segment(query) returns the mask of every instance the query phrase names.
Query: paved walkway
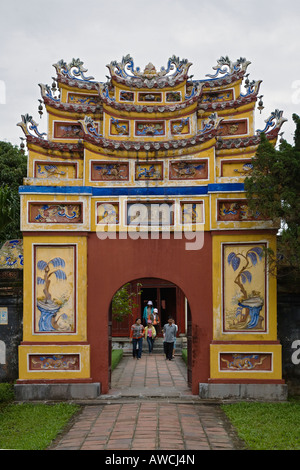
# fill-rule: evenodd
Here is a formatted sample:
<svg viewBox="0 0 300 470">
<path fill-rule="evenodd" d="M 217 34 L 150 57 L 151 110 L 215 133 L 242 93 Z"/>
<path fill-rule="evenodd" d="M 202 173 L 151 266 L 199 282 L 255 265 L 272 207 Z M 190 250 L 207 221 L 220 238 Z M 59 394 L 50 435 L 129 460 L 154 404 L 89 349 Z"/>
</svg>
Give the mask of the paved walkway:
<svg viewBox="0 0 300 470">
<path fill-rule="evenodd" d="M 122 451 L 167 450 L 232 450 L 241 448 L 241 444 L 238 440 L 233 429 L 228 422 L 219 406 L 210 404 L 205 404 L 196 396 L 192 395 L 186 381 L 186 366 L 179 355 L 172 361 L 166 361 L 163 355 L 152 355 L 144 354 L 140 361 L 126 355 L 112 374 L 112 387 L 108 395 L 103 395 L 88 405 L 83 407 L 81 413 L 76 417 L 72 426 L 50 449 L 57 450 L 118 450 Z"/>
</svg>

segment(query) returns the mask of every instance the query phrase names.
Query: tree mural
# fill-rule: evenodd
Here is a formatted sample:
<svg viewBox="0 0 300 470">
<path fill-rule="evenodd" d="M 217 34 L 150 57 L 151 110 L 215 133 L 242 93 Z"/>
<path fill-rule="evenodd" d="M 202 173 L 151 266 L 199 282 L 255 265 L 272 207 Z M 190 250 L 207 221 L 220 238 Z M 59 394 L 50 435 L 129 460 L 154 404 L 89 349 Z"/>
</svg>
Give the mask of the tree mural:
<svg viewBox="0 0 300 470">
<path fill-rule="evenodd" d="M 230 252 L 227 258 L 228 263 L 237 274 L 233 282 L 239 287 L 241 294 L 236 312 L 236 317 L 239 316 L 241 321 L 245 324 L 247 329 L 257 327 L 259 323 L 260 314 L 264 301 L 259 292 L 253 291 L 250 292 L 246 290 L 247 284 L 251 284 L 254 275 L 251 271 L 253 267 L 257 265 L 257 263 L 261 261 L 264 255 L 263 247 L 255 246 L 250 248 L 249 248 L 245 254 L 240 252 Z M 243 309 L 246 309 L 246 315 L 242 314 Z M 250 317 L 248 322 L 249 315 Z"/>
<path fill-rule="evenodd" d="M 37 266 L 39 270 L 44 271 L 44 278 L 38 277 L 37 280 L 37 284 L 43 284 L 46 286 L 43 290 L 45 297 L 45 303 L 52 302 L 52 298 L 50 292 L 50 277 L 54 274 L 58 280 L 66 280 L 67 276 L 63 270 L 59 269 L 52 271 L 51 270 L 50 264 L 52 264 L 54 268 L 61 267 L 65 267 L 65 262 L 62 258 L 56 257 L 49 261 L 48 263 L 42 260 L 38 261 Z"/>
<path fill-rule="evenodd" d="M 44 277 L 37 277 L 37 285 L 44 285 L 43 294 L 44 292 L 44 300 L 37 300 L 37 307 L 41 313 L 39 321 L 39 331 L 56 331 L 61 329 L 59 325 L 59 319 L 67 317 L 65 314 L 58 316 L 58 311 L 63 307 L 63 302 L 57 300 L 53 300 L 50 292 L 51 276 L 54 275 L 57 280 L 65 281 L 67 277 L 65 273 L 61 268 L 65 268 L 65 260 L 59 257 L 55 257 L 48 262 L 41 260 L 37 262 L 37 267 L 40 271 L 44 271 Z"/>
</svg>

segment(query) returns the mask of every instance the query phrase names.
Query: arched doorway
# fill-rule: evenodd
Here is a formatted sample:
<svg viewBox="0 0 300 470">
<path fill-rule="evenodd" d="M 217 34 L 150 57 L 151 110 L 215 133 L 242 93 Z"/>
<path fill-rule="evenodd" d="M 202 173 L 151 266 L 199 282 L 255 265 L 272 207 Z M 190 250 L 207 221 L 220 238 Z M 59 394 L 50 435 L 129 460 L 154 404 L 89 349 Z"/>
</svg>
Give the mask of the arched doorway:
<svg viewBox="0 0 300 470">
<path fill-rule="evenodd" d="M 205 243 L 203 248 L 197 252 L 186 250 L 185 243 L 171 234 L 170 240 L 160 239 L 121 239 L 121 238 L 101 240 L 94 234 L 89 234 L 88 241 L 88 256 L 87 271 L 88 279 L 87 302 L 87 321 L 88 343 L 90 347 L 90 373 L 92 381 L 101 382 L 101 393 L 108 393 L 109 389 L 108 373 L 110 361 L 110 347 L 109 340 L 112 336 L 112 324 L 109 312 L 112 299 L 114 295 L 124 284 L 142 279 L 160 279 L 177 286 L 188 300 L 190 329 L 188 333 L 190 337 L 190 377 L 192 393 L 198 396 L 199 390 L 199 383 L 208 383 L 210 371 L 210 345 L 212 338 L 212 321 L 211 234 L 205 231 L 204 236 Z M 187 314 L 183 328 L 188 330 Z"/>
<path fill-rule="evenodd" d="M 157 329 L 157 337 L 155 344 L 159 342 L 160 347 L 154 347 L 153 351 L 155 355 L 164 357 L 162 346 L 163 342 L 163 327 L 171 316 L 174 320 L 178 328 L 176 342 L 177 360 L 182 363 L 179 367 L 181 371 L 185 370 L 184 375 L 188 387 L 192 387 L 192 344 L 191 311 L 188 300 L 181 288 L 172 282 L 165 279 L 157 278 L 139 278 L 126 283 L 119 288 L 114 295 L 110 304 L 108 315 L 109 333 L 109 358 L 108 379 L 110 387 L 112 382 L 111 369 L 111 354 L 113 347 L 122 348 L 125 357 L 132 354 L 132 349 L 129 341 L 131 325 L 135 322 L 136 318 L 141 318 L 143 324 L 143 312 L 149 301 L 151 300 L 153 307 L 157 309 L 160 321 L 160 325 Z M 183 361 L 181 354 L 184 348 L 187 353 L 187 360 L 185 369 L 182 367 Z M 147 350 L 147 344 L 144 340 L 143 354 L 148 357 Z M 170 386 L 173 386 L 172 381 L 172 377 L 170 377 Z M 124 317 L 122 314 L 122 309 L 124 312 Z"/>
</svg>

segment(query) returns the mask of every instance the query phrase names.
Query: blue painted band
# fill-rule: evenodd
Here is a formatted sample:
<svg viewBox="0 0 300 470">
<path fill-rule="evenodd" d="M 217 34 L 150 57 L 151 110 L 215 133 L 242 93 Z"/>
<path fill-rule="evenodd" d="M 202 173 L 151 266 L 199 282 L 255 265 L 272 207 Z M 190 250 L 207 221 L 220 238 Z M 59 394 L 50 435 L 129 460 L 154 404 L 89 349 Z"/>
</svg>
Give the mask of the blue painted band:
<svg viewBox="0 0 300 470">
<path fill-rule="evenodd" d="M 210 184 L 203 186 L 187 186 L 183 187 L 179 186 L 173 187 L 120 187 L 109 187 L 73 186 L 19 186 L 19 194 L 70 194 L 96 196 L 167 196 L 171 195 L 178 196 L 194 196 L 206 194 L 214 192 L 237 192 L 244 191 L 244 183 L 223 183 L 221 184 Z"/>
</svg>

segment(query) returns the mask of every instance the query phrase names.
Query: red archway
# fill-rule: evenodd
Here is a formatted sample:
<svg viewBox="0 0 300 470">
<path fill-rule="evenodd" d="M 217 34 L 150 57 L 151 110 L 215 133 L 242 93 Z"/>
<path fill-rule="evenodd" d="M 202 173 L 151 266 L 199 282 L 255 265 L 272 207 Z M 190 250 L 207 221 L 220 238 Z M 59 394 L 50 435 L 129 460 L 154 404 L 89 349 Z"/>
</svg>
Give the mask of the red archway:
<svg viewBox="0 0 300 470">
<path fill-rule="evenodd" d="M 212 338 L 212 266 L 211 235 L 205 231 L 203 249 L 195 251 L 186 249 L 185 240 L 177 239 L 172 234 L 170 240 L 162 239 L 112 239 L 100 240 L 96 234 L 88 234 L 88 310 L 87 321 L 88 343 L 91 349 L 91 381 L 100 382 L 102 388 L 101 393 L 107 393 L 109 389 L 109 365 L 111 325 L 110 319 L 108 314 L 112 298 L 115 292 L 126 283 L 136 279 L 147 278 L 165 279 L 177 286 L 183 291 L 189 303 L 189 315 L 192 320 L 188 326 L 191 348 L 190 353 L 192 377 L 191 389 L 193 394 L 199 394 L 199 382 L 207 383 L 210 375 L 210 360 L 209 349 Z"/>
</svg>

